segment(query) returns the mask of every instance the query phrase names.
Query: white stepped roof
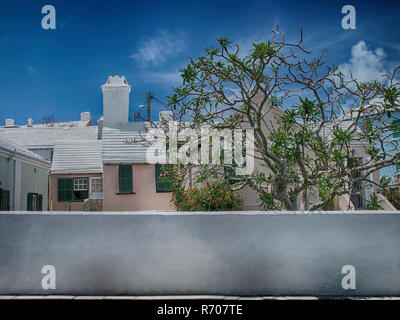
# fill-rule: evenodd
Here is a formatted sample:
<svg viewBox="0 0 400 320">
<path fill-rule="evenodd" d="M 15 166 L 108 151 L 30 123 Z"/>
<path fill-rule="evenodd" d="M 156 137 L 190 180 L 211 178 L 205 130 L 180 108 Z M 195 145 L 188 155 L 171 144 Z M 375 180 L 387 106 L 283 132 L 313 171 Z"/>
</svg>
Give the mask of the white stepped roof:
<svg viewBox="0 0 400 320">
<path fill-rule="evenodd" d="M 135 122 L 133 123 L 123 123 L 116 127 L 104 127 L 102 137 L 102 153 L 103 163 L 115 164 L 120 163 L 147 163 L 146 156 L 146 152 L 149 147 L 149 143 L 144 142 L 130 143 L 133 139 L 139 141 L 146 137 L 146 128 L 149 128 L 149 125 L 143 122 Z"/>
<path fill-rule="evenodd" d="M 8 139 L 1 134 L 0 135 L 0 148 L 5 150 L 11 153 L 15 152 L 18 155 L 32 159 L 50 165 L 50 163 L 42 158 L 41 156 L 31 151 L 24 147 L 19 145 Z"/>
<path fill-rule="evenodd" d="M 382 98 L 375 98 L 370 101 L 370 102 L 366 104 L 364 108 L 368 109 L 362 113 L 361 116 L 367 116 L 377 114 L 385 113 L 389 111 L 392 112 L 400 112 L 400 107 L 399 109 L 400 102 L 400 98 L 396 99 L 395 106 L 387 109 L 385 109 L 384 105 L 386 104 L 385 100 Z M 355 118 L 358 114 L 360 110 L 360 106 L 349 111 L 340 117 L 340 119 L 344 119 L 349 120 L 347 119 Z M 395 120 L 398 117 L 394 117 Z"/>
<path fill-rule="evenodd" d="M 34 124 L 29 128 L 60 128 L 85 127 L 89 125 L 90 120 L 79 120 L 75 121 L 60 122 L 48 123 L 44 123 Z M 14 127 L 26 128 L 30 126 L 27 125 L 18 125 Z"/>
<path fill-rule="evenodd" d="M 4 128 L 0 128 L 0 134 L 10 140 L 22 146 L 24 146 L 30 149 L 51 148 L 54 146 L 54 142 L 60 140 L 97 140 L 97 126 L 85 126 L 83 127 L 22 127 Z"/>
<path fill-rule="evenodd" d="M 360 128 L 358 126 L 354 126 L 352 121 L 341 121 L 336 123 L 334 122 L 328 122 L 324 124 L 322 129 L 320 133 L 320 136 L 325 138 L 332 139 L 334 138 L 333 131 L 337 124 L 342 131 L 354 130 L 359 133 L 361 132 Z M 317 130 L 319 123 L 318 123 L 313 126 L 312 130 L 315 131 Z"/>
<path fill-rule="evenodd" d="M 55 141 L 54 146 L 54 150 L 51 171 L 54 174 L 65 174 L 88 173 L 103 173 L 103 168 L 101 156 L 101 140 L 92 140 L 67 140 Z"/>
</svg>

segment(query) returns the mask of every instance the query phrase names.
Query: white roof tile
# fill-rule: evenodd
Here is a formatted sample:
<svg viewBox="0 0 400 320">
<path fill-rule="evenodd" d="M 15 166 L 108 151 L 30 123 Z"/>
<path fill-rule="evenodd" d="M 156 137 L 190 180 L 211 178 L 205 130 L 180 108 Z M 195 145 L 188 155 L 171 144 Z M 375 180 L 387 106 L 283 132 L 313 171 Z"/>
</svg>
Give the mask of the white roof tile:
<svg viewBox="0 0 400 320">
<path fill-rule="evenodd" d="M 16 154 L 35 160 L 45 163 L 49 165 L 50 165 L 50 163 L 42 158 L 41 156 L 31 151 L 26 148 L 15 143 L 6 138 L 1 134 L 0 135 L 0 148 L 1 148 L 11 153 L 15 151 L 17 153 Z"/>
<path fill-rule="evenodd" d="M 67 140 L 55 141 L 54 146 L 53 160 L 52 162 L 51 173 L 56 174 L 90 173 L 103 173 L 103 168 L 101 156 L 101 140 L 91 140 Z"/>
<path fill-rule="evenodd" d="M 10 140 L 20 145 L 30 149 L 51 148 L 53 147 L 55 141 L 60 140 L 97 140 L 97 126 L 85 126 L 82 127 L 26 127 L 0 128 L 0 134 Z"/>
<path fill-rule="evenodd" d="M 132 141 L 132 139 L 141 140 L 146 137 L 146 127 L 148 127 L 144 122 L 135 122 L 133 123 L 124 123 L 115 128 L 105 127 L 103 128 L 102 143 L 102 153 L 103 163 L 147 163 L 146 156 L 146 152 L 149 146 L 149 144 L 145 142 L 130 143 L 126 143 L 126 141 Z"/>
<path fill-rule="evenodd" d="M 35 128 L 53 128 L 80 127 L 85 127 L 89 125 L 90 120 L 79 120 L 75 121 L 60 122 L 48 123 L 44 123 L 34 124 L 30 127 Z M 27 128 L 29 126 L 27 125 L 18 125 L 17 127 L 23 128 Z"/>
</svg>

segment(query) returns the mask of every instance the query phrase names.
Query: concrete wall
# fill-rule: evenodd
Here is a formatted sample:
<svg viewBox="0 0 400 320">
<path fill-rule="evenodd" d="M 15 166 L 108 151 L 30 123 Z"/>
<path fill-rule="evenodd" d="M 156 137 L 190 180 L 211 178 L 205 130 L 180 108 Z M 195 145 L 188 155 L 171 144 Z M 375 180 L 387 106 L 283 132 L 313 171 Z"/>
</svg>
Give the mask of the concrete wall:
<svg viewBox="0 0 400 320">
<path fill-rule="evenodd" d="M 264 212 L 218 213 L 162 213 L 142 212 L 133 214 L 112 212 L 104 213 L 69 214 L 49 213 L 16 214 L 0 213 L 0 294 L 12 294 L 141 295 L 178 294 L 267 295 L 400 295 L 400 215 L 377 212 L 367 214 L 307 213 L 268 214 Z M 44 290 L 41 286 L 42 277 L 41 270 L 44 265 L 53 265 L 56 270 L 56 290 Z M 356 270 L 356 290 L 342 290 L 341 282 L 344 275 L 341 271 L 344 265 L 353 265 Z"/>
<path fill-rule="evenodd" d="M 155 169 L 155 165 L 142 165 L 136 164 L 132 166 L 133 192 L 136 194 L 119 194 L 119 165 L 103 165 L 104 211 L 125 211 L 148 210 L 174 210 L 174 206 L 170 204 L 171 197 L 171 193 L 157 193 L 156 190 Z"/>
</svg>

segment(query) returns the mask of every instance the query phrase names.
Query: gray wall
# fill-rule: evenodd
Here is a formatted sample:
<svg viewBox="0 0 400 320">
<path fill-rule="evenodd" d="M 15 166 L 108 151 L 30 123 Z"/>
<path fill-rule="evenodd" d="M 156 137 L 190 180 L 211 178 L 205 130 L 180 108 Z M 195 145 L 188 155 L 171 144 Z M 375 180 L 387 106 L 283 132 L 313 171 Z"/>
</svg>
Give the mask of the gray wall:
<svg viewBox="0 0 400 320">
<path fill-rule="evenodd" d="M 348 214 L 268 214 L 255 212 L 226 214 L 220 213 L 195 214 L 191 213 L 49 213 L 38 214 L 0 213 L 0 294 L 46 294 L 109 295 L 113 294 L 146 295 L 179 294 L 266 295 L 400 295 L 400 215 L 392 213 Z M 56 268 L 56 290 L 45 290 L 41 288 L 41 267 L 49 264 Z M 353 265 L 356 269 L 356 290 L 343 290 L 341 286 L 342 277 L 341 270 L 344 265 Z"/>
</svg>

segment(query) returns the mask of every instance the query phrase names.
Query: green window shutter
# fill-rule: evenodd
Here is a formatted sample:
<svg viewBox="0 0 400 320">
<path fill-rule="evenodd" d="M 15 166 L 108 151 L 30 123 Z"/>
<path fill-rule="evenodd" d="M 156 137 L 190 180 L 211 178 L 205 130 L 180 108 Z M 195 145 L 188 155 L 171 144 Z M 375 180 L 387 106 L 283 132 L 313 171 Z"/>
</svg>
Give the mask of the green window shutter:
<svg viewBox="0 0 400 320">
<path fill-rule="evenodd" d="M 226 177 L 227 180 L 229 184 L 232 184 L 238 181 L 236 179 L 235 169 L 234 166 L 225 166 L 224 169 Z"/>
<path fill-rule="evenodd" d="M 234 160 L 231 166 L 224 166 L 225 177 L 229 184 L 233 184 L 239 181 L 243 178 L 242 175 L 238 174 L 236 174 L 236 169 L 238 166 L 236 162 Z M 243 165 L 245 168 L 246 164 L 246 160 Z"/>
<path fill-rule="evenodd" d="M 73 179 L 69 178 L 59 178 L 57 184 L 58 182 L 58 201 L 71 201 L 73 197 Z"/>
<path fill-rule="evenodd" d="M 33 210 L 32 205 L 33 194 L 32 193 L 28 193 L 27 196 L 27 211 L 31 211 Z"/>
<path fill-rule="evenodd" d="M 394 125 L 395 127 L 393 131 L 393 138 L 400 138 L 400 120 L 398 119 L 396 120 L 395 120 L 391 123 L 393 127 Z"/>
<path fill-rule="evenodd" d="M 8 190 L 0 189 L 0 211 L 10 211 L 10 191 Z"/>
<path fill-rule="evenodd" d="M 131 193 L 133 192 L 132 179 L 132 166 L 130 165 L 120 165 L 119 168 L 119 193 Z"/>
<path fill-rule="evenodd" d="M 37 195 L 36 204 L 36 210 L 39 211 L 43 211 L 43 196 L 40 194 Z"/>
<path fill-rule="evenodd" d="M 162 166 L 164 166 L 160 164 L 156 164 L 155 166 L 155 170 L 156 188 L 156 192 L 171 192 L 171 186 L 169 182 L 163 181 L 161 177 L 159 176 L 163 173 Z"/>
</svg>

